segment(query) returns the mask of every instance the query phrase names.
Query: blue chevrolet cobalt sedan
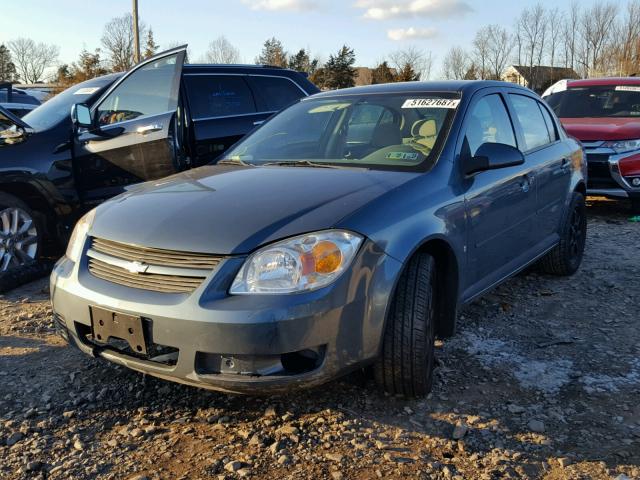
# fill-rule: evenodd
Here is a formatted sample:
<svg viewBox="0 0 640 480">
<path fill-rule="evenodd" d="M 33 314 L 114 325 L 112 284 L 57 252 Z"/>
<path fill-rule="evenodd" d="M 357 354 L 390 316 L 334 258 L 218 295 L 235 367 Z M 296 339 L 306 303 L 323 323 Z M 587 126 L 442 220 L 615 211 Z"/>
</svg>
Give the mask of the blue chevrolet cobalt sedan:
<svg viewBox="0 0 640 480">
<path fill-rule="evenodd" d="M 158 377 L 200 387 L 240 393 L 269 393 L 316 385 L 358 368 L 371 367 L 380 386 L 390 393 L 418 397 L 429 392 L 432 381 L 435 338 L 454 334 L 457 309 L 530 265 L 555 275 L 572 275 L 581 263 L 586 237 L 584 154 L 578 142 L 568 137 L 551 110 L 532 91 L 502 82 L 477 81 L 380 85 L 327 92 L 304 99 L 278 114 L 231 149 L 219 163 L 142 185 L 90 211 L 76 227 L 66 253 L 53 270 L 51 294 L 59 334 L 83 352 Z"/>
</svg>

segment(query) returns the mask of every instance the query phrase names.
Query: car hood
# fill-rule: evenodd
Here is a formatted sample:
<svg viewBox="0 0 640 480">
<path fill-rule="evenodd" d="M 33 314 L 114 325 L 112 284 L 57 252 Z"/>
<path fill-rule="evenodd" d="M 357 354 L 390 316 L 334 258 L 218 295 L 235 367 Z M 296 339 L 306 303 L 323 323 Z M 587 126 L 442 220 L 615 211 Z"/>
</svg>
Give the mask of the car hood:
<svg viewBox="0 0 640 480">
<path fill-rule="evenodd" d="M 329 228 L 373 199 L 416 177 L 414 173 L 363 170 L 297 167 L 259 167 L 207 166 L 160 180 L 140 185 L 98 207 L 90 235 L 115 241 L 143 246 L 183 251 L 222 254 L 246 254 L 264 243 L 298 234 Z"/>
<path fill-rule="evenodd" d="M 581 141 L 596 141 L 600 140 L 604 141 L 623 140 L 635 139 L 640 138 L 640 118 L 628 118 L 602 117 L 600 118 L 561 118 L 561 122 L 568 133 Z"/>
</svg>

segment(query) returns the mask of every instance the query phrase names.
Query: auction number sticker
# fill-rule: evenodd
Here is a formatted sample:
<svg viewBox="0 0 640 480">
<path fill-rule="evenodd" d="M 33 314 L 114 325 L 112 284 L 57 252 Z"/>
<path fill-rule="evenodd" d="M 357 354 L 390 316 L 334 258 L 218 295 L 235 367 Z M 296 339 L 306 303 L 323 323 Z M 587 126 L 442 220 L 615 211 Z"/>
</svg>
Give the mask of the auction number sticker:
<svg viewBox="0 0 640 480">
<path fill-rule="evenodd" d="M 74 95 L 90 95 L 94 93 L 100 89 L 100 87 L 83 87 L 85 88 L 81 88 L 74 92 Z"/>
<path fill-rule="evenodd" d="M 453 109 L 457 108 L 461 99 L 430 98 L 421 98 L 419 99 L 407 99 L 402 106 L 402 108 L 444 108 Z"/>
<path fill-rule="evenodd" d="M 617 91 L 625 91 L 640 92 L 640 86 L 632 86 L 627 85 L 623 86 L 616 86 L 615 89 Z"/>
</svg>

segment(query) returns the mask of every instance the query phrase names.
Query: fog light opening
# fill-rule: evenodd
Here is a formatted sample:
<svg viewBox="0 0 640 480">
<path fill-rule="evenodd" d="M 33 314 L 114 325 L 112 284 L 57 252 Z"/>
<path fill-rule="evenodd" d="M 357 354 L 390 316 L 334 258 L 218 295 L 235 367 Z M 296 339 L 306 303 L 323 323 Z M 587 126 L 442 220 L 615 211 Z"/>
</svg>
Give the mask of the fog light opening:
<svg viewBox="0 0 640 480">
<path fill-rule="evenodd" d="M 288 353 L 281 355 L 281 362 L 286 372 L 292 374 L 299 374 L 309 372 L 316 369 L 321 365 L 324 355 L 324 349 L 320 346 L 319 348 L 307 349 L 295 352 Z"/>
<path fill-rule="evenodd" d="M 634 177 L 636 178 L 632 178 L 631 181 L 632 186 L 636 187 L 640 187 L 640 177 Z"/>
</svg>

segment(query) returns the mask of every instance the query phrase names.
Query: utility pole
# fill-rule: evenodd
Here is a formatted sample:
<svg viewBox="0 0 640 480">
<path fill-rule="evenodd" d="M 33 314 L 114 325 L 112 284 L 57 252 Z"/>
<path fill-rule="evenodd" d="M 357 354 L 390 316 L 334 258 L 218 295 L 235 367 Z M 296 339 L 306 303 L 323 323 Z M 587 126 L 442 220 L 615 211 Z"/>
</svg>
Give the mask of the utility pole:
<svg viewBox="0 0 640 480">
<path fill-rule="evenodd" d="M 140 60 L 140 41 L 139 37 L 138 16 L 138 0 L 133 0 L 133 22 L 134 44 L 134 62 L 139 64 Z"/>
</svg>

